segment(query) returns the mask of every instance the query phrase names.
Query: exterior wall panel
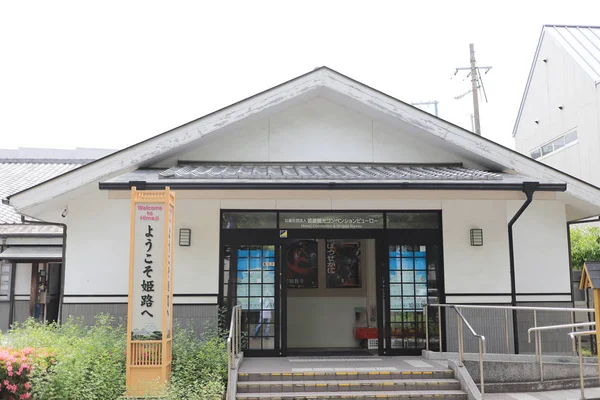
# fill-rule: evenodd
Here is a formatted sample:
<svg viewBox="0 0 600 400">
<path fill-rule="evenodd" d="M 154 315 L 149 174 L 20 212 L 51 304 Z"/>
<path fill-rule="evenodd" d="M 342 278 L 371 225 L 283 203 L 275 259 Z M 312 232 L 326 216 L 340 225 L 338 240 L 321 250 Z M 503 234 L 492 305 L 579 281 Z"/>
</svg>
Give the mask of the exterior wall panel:
<svg viewBox="0 0 600 400">
<path fill-rule="evenodd" d="M 15 300 L 14 305 L 13 322 L 21 323 L 29 318 L 29 307 L 30 303 L 29 300 Z"/>
</svg>

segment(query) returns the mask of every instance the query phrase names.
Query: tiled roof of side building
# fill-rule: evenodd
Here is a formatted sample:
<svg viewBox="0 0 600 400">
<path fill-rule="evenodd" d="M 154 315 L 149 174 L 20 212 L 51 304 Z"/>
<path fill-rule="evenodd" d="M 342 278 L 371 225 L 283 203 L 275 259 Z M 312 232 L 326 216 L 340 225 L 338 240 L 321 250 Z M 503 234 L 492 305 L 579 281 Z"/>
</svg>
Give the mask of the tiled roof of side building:
<svg viewBox="0 0 600 400">
<path fill-rule="evenodd" d="M 12 160 L 9 162 L 0 158 L 0 199 L 4 199 L 10 195 L 30 187 L 67 172 L 85 164 L 84 162 L 76 163 L 72 161 L 65 163 L 60 160 L 39 162 L 19 162 L 19 160 Z M 21 218 L 15 211 L 11 205 L 0 204 L 0 224 L 15 224 L 21 222 Z"/>
</svg>

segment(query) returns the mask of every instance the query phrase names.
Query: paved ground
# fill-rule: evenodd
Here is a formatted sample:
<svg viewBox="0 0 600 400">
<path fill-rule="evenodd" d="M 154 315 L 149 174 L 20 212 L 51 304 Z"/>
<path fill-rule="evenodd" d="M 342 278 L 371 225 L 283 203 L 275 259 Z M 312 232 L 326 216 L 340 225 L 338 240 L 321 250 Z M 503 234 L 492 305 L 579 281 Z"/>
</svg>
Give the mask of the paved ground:
<svg viewBox="0 0 600 400">
<path fill-rule="evenodd" d="M 425 371 L 444 370 L 448 369 L 447 361 L 428 360 L 418 356 L 411 357 L 407 356 L 401 357 L 294 357 L 280 358 L 276 357 L 264 358 L 254 358 L 252 357 L 244 358 L 240 369 L 240 373 L 265 372 L 326 372 L 359 371 L 363 369 L 375 369 L 383 371 L 417 371 L 421 370 Z"/>
<path fill-rule="evenodd" d="M 574 389 L 572 390 L 565 390 L 542 392 L 515 393 L 505 394 L 490 394 L 486 395 L 486 400 L 577 400 L 581 399 L 580 389 Z M 585 399 L 600 399 L 600 388 L 585 388 Z"/>
</svg>

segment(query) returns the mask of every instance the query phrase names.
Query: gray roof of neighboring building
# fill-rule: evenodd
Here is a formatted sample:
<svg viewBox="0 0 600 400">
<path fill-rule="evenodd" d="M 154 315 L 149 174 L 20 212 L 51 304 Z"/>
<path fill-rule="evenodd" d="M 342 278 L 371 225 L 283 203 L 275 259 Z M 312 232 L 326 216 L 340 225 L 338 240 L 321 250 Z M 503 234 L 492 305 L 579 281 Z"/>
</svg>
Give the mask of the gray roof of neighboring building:
<svg viewBox="0 0 600 400">
<path fill-rule="evenodd" d="M 550 34 L 565 50 L 590 76 L 596 83 L 600 82 L 600 26 L 566 25 L 544 25 L 542 29 L 525 88 L 513 130 L 513 136 L 515 136 L 528 92 L 530 84 L 540 51 L 542 42 L 545 34 Z"/>
<path fill-rule="evenodd" d="M 71 162 L 66 163 L 61 160 L 55 160 L 52 162 L 10 162 L 0 159 L 0 199 L 3 199 L 10 195 L 67 172 L 73 169 L 85 164 L 85 162 L 81 162 L 77 163 Z M 0 223 L 21 223 L 20 217 L 15 211 L 11 205 L 0 204 Z"/>
<path fill-rule="evenodd" d="M 596 82 L 600 82 L 600 27 L 596 26 L 581 26 L 559 25 L 545 25 L 546 32 L 551 33 L 557 40 L 567 51 L 592 77 Z"/>
</svg>

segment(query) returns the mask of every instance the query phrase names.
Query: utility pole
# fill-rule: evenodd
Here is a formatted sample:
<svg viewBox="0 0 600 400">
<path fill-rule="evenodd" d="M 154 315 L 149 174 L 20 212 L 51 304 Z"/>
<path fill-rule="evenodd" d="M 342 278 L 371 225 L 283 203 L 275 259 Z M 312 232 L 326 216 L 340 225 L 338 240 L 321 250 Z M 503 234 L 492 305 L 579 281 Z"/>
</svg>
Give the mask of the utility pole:
<svg viewBox="0 0 600 400">
<path fill-rule="evenodd" d="M 473 102 L 473 112 L 474 134 L 481 135 L 480 117 L 479 108 L 479 101 L 478 90 L 480 86 L 483 90 L 483 94 L 487 103 L 487 98 L 481 75 L 478 71 L 482 69 L 485 70 L 484 74 L 487 74 L 492 67 L 491 66 L 477 67 L 475 58 L 474 43 L 469 44 L 470 50 L 470 67 L 464 67 L 456 68 L 454 75 L 455 77 L 460 70 L 468 70 L 471 81 L 471 91 L 455 97 L 457 100 L 463 97 L 470 92 L 472 92 Z"/>
<path fill-rule="evenodd" d="M 477 135 L 481 135 L 480 118 L 479 111 L 478 88 L 478 74 L 475 57 L 474 45 L 472 42 L 470 45 L 470 57 L 471 73 L 471 77 L 473 100 L 474 119 L 475 125 L 475 132 Z"/>
</svg>

